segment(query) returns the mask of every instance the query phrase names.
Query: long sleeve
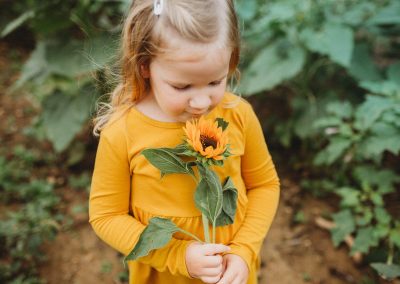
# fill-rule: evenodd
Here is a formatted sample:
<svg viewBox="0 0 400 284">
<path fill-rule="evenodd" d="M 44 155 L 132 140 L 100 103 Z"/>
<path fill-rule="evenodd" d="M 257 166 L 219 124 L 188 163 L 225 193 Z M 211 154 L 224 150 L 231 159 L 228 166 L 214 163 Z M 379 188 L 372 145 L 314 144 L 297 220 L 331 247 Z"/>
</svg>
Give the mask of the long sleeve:
<svg viewBox="0 0 400 284">
<path fill-rule="evenodd" d="M 250 268 L 252 263 L 255 261 L 260 250 L 264 239 L 270 227 L 276 212 L 279 200 L 280 186 L 277 174 L 266 144 L 261 126 L 252 108 L 249 105 L 245 123 L 245 148 L 241 163 L 241 169 L 242 175 L 247 191 L 247 196 L 248 200 L 246 214 L 243 222 L 230 244 L 231 248 L 230 253 L 236 254 L 242 257 Z"/>
<path fill-rule="evenodd" d="M 104 130 L 101 135 L 98 147 L 92 180 L 89 204 L 89 221 L 97 235 L 104 241 L 117 250 L 126 255 L 133 249 L 146 226 L 129 214 L 130 194 L 131 194 L 130 185 L 131 183 L 127 141 L 124 135 L 116 135 L 117 131 L 108 132 Z M 189 241 L 173 239 L 167 246 L 153 251 L 149 255 L 138 260 L 139 261 L 150 265 L 159 271 L 168 271 L 174 275 L 180 274 L 189 277 L 186 267 L 185 260 L 185 252 Z"/>
</svg>

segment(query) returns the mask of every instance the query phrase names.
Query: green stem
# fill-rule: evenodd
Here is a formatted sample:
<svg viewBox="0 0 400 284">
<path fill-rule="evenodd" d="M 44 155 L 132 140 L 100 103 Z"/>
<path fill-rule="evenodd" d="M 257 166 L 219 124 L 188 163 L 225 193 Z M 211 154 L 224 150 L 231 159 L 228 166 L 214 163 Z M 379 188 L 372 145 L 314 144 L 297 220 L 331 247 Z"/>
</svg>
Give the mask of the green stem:
<svg viewBox="0 0 400 284">
<path fill-rule="evenodd" d="M 208 243 L 210 243 L 209 228 L 209 223 L 207 217 L 203 214 L 202 213 L 202 218 L 204 233 L 205 242 Z"/>
<path fill-rule="evenodd" d="M 181 232 L 186 234 L 190 236 L 196 240 L 201 243 L 203 243 L 203 241 L 201 240 L 196 236 L 185 230 L 179 228 L 179 232 L 180 230 Z"/>
<path fill-rule="evenodd" d="M 212 243 L 215 243 L 216 239 L 216 230 L 215 221 L 212 225 Z"/>
<path fill-rule="evenodd" d="M 386 263 L 389 265 L 392 265 L 393 264 L 394 250 L 394 246 L 393 241 L 392 243 L 389 239 L 389 249 L 387 261 Z"/>
</svg>

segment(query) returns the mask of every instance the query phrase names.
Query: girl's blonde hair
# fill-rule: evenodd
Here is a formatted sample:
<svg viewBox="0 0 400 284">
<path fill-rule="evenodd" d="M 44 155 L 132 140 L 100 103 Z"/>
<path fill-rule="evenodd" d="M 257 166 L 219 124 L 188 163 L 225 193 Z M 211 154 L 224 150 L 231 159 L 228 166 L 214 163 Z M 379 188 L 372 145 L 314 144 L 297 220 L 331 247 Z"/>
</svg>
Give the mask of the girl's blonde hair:
<svg viewBox="0 0 400 284">
<path fill-rule="evenodd" d="M 122 33 L 120 71 L 120 80 L 110 96 L 109 103 L 103 103 L 99 104 L 97 115 L 94 119 L 93 135 L 98 135 L 113 115 L 118 112 L 124 113 L 145 95 L 150 89 L 149 81 L 142 76 L 142 70 L 144 66 L 149 66 L 151 59 L 165 50 L 163 49 L 168 41 L 166 37 L 168 29 L 175 31 L 183 38 L 193 42 L 210 43 L 221 41 L 224 47 L 231 48 L 232 52 L 229 65 L 229 78 L 238 74 L 237 68 L 240 52 L 240 41 L 238 23 L 234 8 L 233 0 L 164 0 L 163 10 L 159 16 L 155 15 L 153 9 L 153 0 L 134 0 L 125 21 Z"/>
</svg>

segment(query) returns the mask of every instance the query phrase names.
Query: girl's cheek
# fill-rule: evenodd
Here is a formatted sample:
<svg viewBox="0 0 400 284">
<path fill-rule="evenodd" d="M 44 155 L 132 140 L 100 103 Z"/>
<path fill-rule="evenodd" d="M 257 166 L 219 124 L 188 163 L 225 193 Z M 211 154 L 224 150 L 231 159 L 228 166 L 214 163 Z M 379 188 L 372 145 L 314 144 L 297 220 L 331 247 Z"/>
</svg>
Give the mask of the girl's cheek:
<svg viewBox="0 0 400 284">
<path fill-rule="evenodd" d="M 223 99 L 226 89 L 226 84 L 222 84 L 218 90 L 218 94 L 215 96 L 215 100 L 217 104 L 218 103 Z"/>
<path fill-rule="evenodd" d="M 183 110 L 181 109 L 186 109 L 187 105 L 189 102 L 181 98 L 182 99 L 179 99 L 171 100 L 171 107 L 174 111 L 178 112 Z"/>
</svg>

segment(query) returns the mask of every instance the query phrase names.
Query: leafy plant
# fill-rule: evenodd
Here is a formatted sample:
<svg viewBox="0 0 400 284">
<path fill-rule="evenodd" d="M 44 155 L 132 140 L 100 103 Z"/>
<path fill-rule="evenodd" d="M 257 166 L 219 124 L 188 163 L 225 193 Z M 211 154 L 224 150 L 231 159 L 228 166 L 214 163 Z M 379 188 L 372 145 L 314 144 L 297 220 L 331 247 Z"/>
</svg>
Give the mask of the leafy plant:
<svg viewBox="0 0 400 284">
<path fill-rule="evenodd" d="M 0 188 L 2 205 L 5 209 L 3 214 L 0 217 L 0 282 L 5 283 L 43 283 L 37 276 L 37 264 L 45 259 L 40 250 L 44 241 L 54 238 L 60 227 L 61 216 L 58 214 L 54 214 L 54 209 L 59 200 L 54 191 L 54 185 L 43 180 L 32 178 L 33 167 L 40 159 L 36 152 L 29 150 L 19 144 L 14 150 L 13 159 L 9 160 L 5 156 L 0 156 Z"/>
<path fill-rule="evenodd" d="M 14 89 L 24 86 L 29 87 L 41 103 L 43 109 L 40 122 L 44 129 L 46 136 L 52 143 L 55 150 L 59 152 L 66 149 L 88 119 L 93 111 L 95 101 L 101 93 L 97 88 L 98 83 L 95 74 L 105 68 L 106 64 L 112 60 L 117 48 L 116 37 L 120 30 L 120 18 L 131 1 L 103 1 L 85 0 L 69 1 L 51 0 L 40 4 L 30 0 L 26 0 L 11 4 L 12 11 L 20 15 L 4 27 L 0 36 L 4 37 L 15 31 L 22 26 L 26 27 L 33 33 L 36 42 L 35 48 L 24 65 L 20 77 L 13 87 Z"/>
<path fill-rule="evenodd" d="M 399 123 L 400 95 L 400 68 L 396 35 L 400 29 L 400 5 L 398 1 L 290 1 L 237 1 L 238 12 L 243 20 L 243 28 L 245 58 L 242 65 L 243 73 L 240 90 L 244 95 L 263 94 L 272 98 L 262 100 L 278 106 L 271 111 L 267 125 L 274 134 L 270 140 L 277 142 L 289 151 L 296 153 L 298 158 L 291 158 L 290 164 L 298 164 L 297 169 L 303 169 L 311 180 L 303 180 L 302 184 L 310 188 L 321 197 L 324 193 L 336 193 L 341 197 L 340 211 L 332 216 L 337 226 L 332 232 L 333 241 L 337 246 L 347 234 L 355 235 L 355 243 L 350 253 L 360 251 L 366 254 L 379 245 L 386 247 L 387 255 L 386 263 L 371 265 L 386 277 L 395 275 L 399 260 L 395 258 L 399 216 L 389 211 L 387 200 L 399 194 L 395 190 L 399 183 L 396 160 L 400 153 L 400 127 Z"/>
</svg>

